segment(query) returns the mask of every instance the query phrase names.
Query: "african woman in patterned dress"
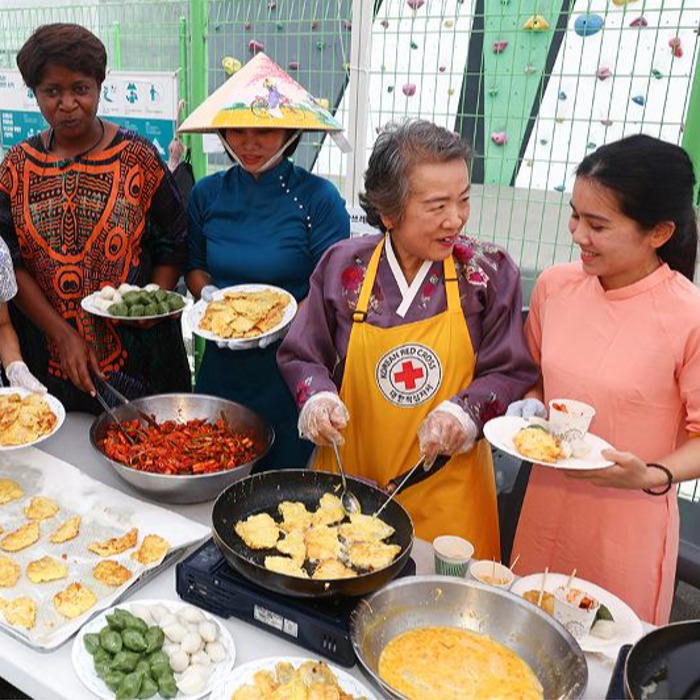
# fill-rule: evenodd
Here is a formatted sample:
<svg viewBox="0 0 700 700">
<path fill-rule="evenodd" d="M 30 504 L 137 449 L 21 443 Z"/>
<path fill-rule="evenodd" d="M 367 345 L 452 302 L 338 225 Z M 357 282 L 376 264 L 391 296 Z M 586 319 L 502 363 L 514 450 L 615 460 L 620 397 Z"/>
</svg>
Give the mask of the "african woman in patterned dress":
<svg viewBox="0 0 700 700">
<path fill-rule="evenodd" d="M 380 227 L 386 235 L 365 236 L 336 244 L 325 254 L 312 276 L 310 294 L 277 354 L 280 368 L 300 407 L 299 431 L 319 446 L 314 467 L 329 470 L 335 468 L 329 444 L 338 442 L 347 471 L 384 485 L 415 464 L 420 454 L 430 466 L 438 453 L 452 457 L 442 469 L 396 497 L 410 512 L 418 536 L 427 540 L 448 533 L 470 539 L 479 558 L 500 558 L 495 482 L 490 448 L 482 438 L 483 423 L 502 412 L 513 398 L 521 396 L 536 373 L 522 334 L 520 276 L 515 264 L 501 248 L 461 235 L 470 213 L 469 146 L 450 131 L 422 120 L 389 127 L 377 138 L 365 177 L 365 193 L 360 197 L 370 224 Z"/>
<path fill-rule="evenodd" d="M 106 53 L 102 42 L 85 28 L 71 24 L 53 24 L 38 28 L 18 53 L 17 64 L 28 87 L 32 89 L 49 129 L 10 149 L 0 167 L 0 233 L 11 251 L 18 283 L 16 326 L 29 367 L 69 409 L 99 413 L 92 374 L 103 374 L 129 398 L 166 391 L 188 391 L 191 383 L 179 322 L 169 318 L 156 323 L 116 323 L 87 314 L 80 306 L 81 299 L 107 285 L 156 283 L 170 290 L 176 283 L 186 256 L 186 219 L 176 186 L 154 147 L 146 140 L 96 116 L 106 65 Z"/>
</svg>

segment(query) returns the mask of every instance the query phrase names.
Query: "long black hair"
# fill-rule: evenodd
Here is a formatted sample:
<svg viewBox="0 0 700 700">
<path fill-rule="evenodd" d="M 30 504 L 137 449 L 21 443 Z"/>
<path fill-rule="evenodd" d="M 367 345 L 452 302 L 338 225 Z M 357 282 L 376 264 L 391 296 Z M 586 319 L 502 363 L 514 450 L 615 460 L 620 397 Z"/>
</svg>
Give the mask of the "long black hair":
<svg viewBox="0 0 700 700">
<path fill-rule="evenodd" d="M 671 237 L 657 252 L 660 258 L 672 268 L 693 282 L 698 248 L 698 230 L 693 201 L 694 186 L 696 181 L 692 163 L 686 151 L 678 146 L 644 134 L 637 134 L 603 146 L 584 158 L 576 170 L 576 175 L 596 182 L 615 193 L 622 213 L 636 222 L 644 231 L 651 231 L 659 222 L 672 221 L 675 225 L 675 231 Z"/>
</svg>

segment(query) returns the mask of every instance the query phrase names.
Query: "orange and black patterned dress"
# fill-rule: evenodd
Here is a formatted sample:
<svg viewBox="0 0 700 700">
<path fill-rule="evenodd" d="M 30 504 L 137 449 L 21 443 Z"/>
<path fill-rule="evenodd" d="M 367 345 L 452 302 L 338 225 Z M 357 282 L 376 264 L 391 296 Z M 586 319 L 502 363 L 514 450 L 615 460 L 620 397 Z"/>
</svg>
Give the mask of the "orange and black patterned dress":
<svg viewBox="0 0 700 700">
<path fill-rule="evenodd" d="M 35 136 L 10 149 L 0 166 L 0 234 L 10 249 L 15 267 L 30 272 L 53 307 L 68 321 L 97 352 L 102 369 L 114 384 L 129 398 L 169 391 L 189 391 L 191 381 L 179 321 L 167 319 L 149 329 L 131 327 L 88 314 L 79 304 L 82 298 L 108 284 L 117 287 L 124 282 L 141 285 L 149 282 L 154 265 L 183 265 L 186 257 L 186 216 L 175 184 L 154 147 L 145 138 L 120 128 L 110 145 L 102 151 L 77 159 L 61 159 L 47 152 L 40 137 Z M 62 370 L 57 348 L 16 308 L 13 313 L 25 358 L 32 371 L 69 409 L 99 412 L 99 405 L 85 393 L 73 386 Z"/>
</svg>

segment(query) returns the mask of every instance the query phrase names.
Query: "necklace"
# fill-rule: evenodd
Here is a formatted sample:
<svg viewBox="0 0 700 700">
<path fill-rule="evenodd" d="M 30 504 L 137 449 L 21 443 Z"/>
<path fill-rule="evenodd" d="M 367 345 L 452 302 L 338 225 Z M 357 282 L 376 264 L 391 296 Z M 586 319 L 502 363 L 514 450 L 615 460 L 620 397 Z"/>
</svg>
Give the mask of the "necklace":
<svg viewBox="0 0 700 700">
<path fill-rule="evenodd" d="M 102 142 L 105 134 L 105 129 L 104 122 L 97 116 L 97 120 L 100 126 L 100 134 L 97 140 L 87 149 L 74 156 L 65 159 L 66 163 L 78 160 L 89 154 L 92 151 Z M 49 153 L 53 149 L 55 137 L 55 133 L 53 129 L 50 129 L 46 145 L 46 149 Z"/>
</svg>

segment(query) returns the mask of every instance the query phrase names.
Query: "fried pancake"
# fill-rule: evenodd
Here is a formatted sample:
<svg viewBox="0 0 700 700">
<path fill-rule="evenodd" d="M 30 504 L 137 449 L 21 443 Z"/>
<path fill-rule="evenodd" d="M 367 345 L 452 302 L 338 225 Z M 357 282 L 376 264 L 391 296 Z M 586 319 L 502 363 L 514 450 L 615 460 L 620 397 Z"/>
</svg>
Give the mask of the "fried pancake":
<svg viewBox="0 0 700 700">
<path fill-rule="evenodd" d="M 311 524 L 312 514 L 308 511 L 303 503 L 299 502 L 283 501 L 278 506 L 278 510 L 282 516 L 283 520 L 279 527 L 286 532 L 294 530 L 306 530 Z"/>
<path fill-rule="evenodd" d="M 0 555 L 0 587 L 4 587 L 8 588 L 14 586 L 21 576 L 21 567 L 11 558 Z"/>
<path fill-rule="evenodd" d="M 247 545 L 253 549 L 265 549 L 274 548 L 280 536 L 280 531 L 277 525 L 270 515 L 266 513 L 249 516 L 246 520 L 238 521 L 235 525 L 235 531 L 244 541 Z"/>
<path fill-rule="evenodd" d="M 9 446 L 27 444 L 35 441 L 40 437 L 49 433 L 53 430 L 58 420 L 43 396 L 34 393 L 21 398 L 18 394 L 0 395 L 0 445 Z"/>
<path fill-rule="evenodd" d="M 10 625 L 30 629 L 34 627 L 36 618 L 36 604 L 30 597 L 18 597 L 12 600 L 0 600 L 0 608 L 3 612 L 6 620 Z"/>
<path fill-rule="evenodd" d="M 546 591 L 542 592 L 541 609 L 553 616 L 554 614 L 554 595 L 549 592 Z M 522 595 L 524 599 L 536 605 L 537 605 L 541 591 L 538 589 L 532 590 L 525 591 Z"/>
<path fill-rule="evenodd" d="M 111 538 L 102 542 L 93 542 L 88 546 L 88 550 L 97 554 L 102 557 L 106 557 L 113 556 L 133 547 L 136 545 L 138 537 L 138 528 L 133 528 L 123 536 L 118 538 Z"/>
<path fill-rule="evenodd" d="M 347 567 L 338 559 L 328 559 L 320 562 L 315 569 L 311 578 L 318 579 L 339 579 L 355 577 L 357 574 L 351 569 Z"/>
<path fill-rule="evenodd" d="M 170 548 L 170 544 L 163 538 L 155 534 L 149 534 L 144 539 L 140 546 L 131 556 L 132 559 L 139 562 L 144 565 L 147 565 L 154 562 L 161 561 Z"/>
<path fill-rule="evenodd" d="M 284 538 L 278 541 L 276 545 L 277 550 L 284 554 L 291 556 L 294 561 L 300 566 L 304 562 L 306 555 L 305 534 L 303 530 L 293 530 L 287 534 Z"/>
<path fill-rule="evenodd" d="M 50 539 L 51 543 L 62 543 L 70 540 L 78 536 L 81 518 L 78 514 L 69 518 L 51 534 Z"/>
<path fill-rule="evenodd" d="M 312 525 L 330 525 L 343 520 L 345 516 L 345 512 L 342 506 L 340 499 L 336 496 L 330 493 L 326 493 L 320 498 L 319 505 L 319 509 L 314 512 L 312 516 Z"/>
<path fill-rule="evenodd" d="M 520 454 L 536 463 L 553 463 L 562 458 L 564 454 L 556 438 L 540 427 L 531 426 L 519 430 L 513 437 L 513 442 L 516 449 Z"/>
<path fill-rule="evenodd" d="M 351 523 L 344 523 L 339 526 L 340 535 L 349 543 L 358 542 L 367 542 L 380 541 L 389 537 L 395 532 L 394 528 L 375 516 L 356 513 L 350 515 Z"/>
<path fill-rule="evenodd" d="M 93 569 L 93 575 L 96 580 L 107 585 L 116 587 L 121 585 L 132 577 L 132 572 L 127 568 L 116 561 L 112 560 L 102 560 Z"/>
<path fill-rule="evenodd" d="M 13 425 L 19 415 L 22 403 L 21 396 L 16 393 L 0 396 L 0 433 L 3 433 Z"/>
<path fill-rule="evenodd" d="M 65 589 L 56 594 L 53 599 L 56 610 L 62 615 L 67 618 L 73 618 L 77 617 L 85 612 L 95 605 L 97 598 L 91 589 L 78 582 L 73 582 Z"/>
<path fill-rule="evenodd" d="M 220 337 L 242 339 L 256 337 L 270 330 L 282 320 L 286 308 L 290 302 L 289 296 L 272 290 L 245 292 L 227 292 L 222 299 L 211 302 L 207 307 L 199 325 L 200 329 L 209 330 Z"/>
<path fill-rule="evenodd" d="M 264 560 L 264 565 L 268 570 L 287 575 L 302 578 L 309 578 L 307 572 L 297 563 L 294 560 L 287 557 L 279 556 L 266 556 Z"/>
<path fill-rule="evenodd" d="M 68 565 L 49 556 L 45 556 L 40 559 L 29 563 L 26 570 L 27 576 L 33 583 L 43 583 L 66 578 L 68 574 Z"/>
<path fill-rule="evenodd" d="M 0 548 L 6 551 L 13 552 L 19 551 L 33 544 L 39 539 L 40 533 L 39 521 L 32 521 L 22 526 L 16 530 L 5 535 L 0 542 Z"/>
<path fill-rule="evenodd" d="M 46 497 L 39 496 L 31 498 L 29 505 L 24 510 L 26 517 L 31 520 L 43 520 L 54 516 L 59 510 L 58 504 Z"/>
<path fill-rule="evenodd" d="M 337 558 L 341 552 L 341 544 L 338 538 L 338 531 L 336 527 L 322 526 L 309 528 L 305 534 L 305 542 L 307 550 L 307 558 L 311 561 L 319 561 Z"/>
<path fill-rule="evenodd" d="M 4 504 L 17 499 L 23 496 L 24 492 L 21 486 L 15 481 L 8 479 L 0 479 L 0 504 Z"/>
<path fill-rule="evenodd" d="M 363 569 L 377 570 L 386 567 L 394 560 L 401 550 L 400 545 L 389 545 L 382 542 L 360 542 L 351 545 L 348 550 L 348 557 L 352 566 Z"/>
</svg>

